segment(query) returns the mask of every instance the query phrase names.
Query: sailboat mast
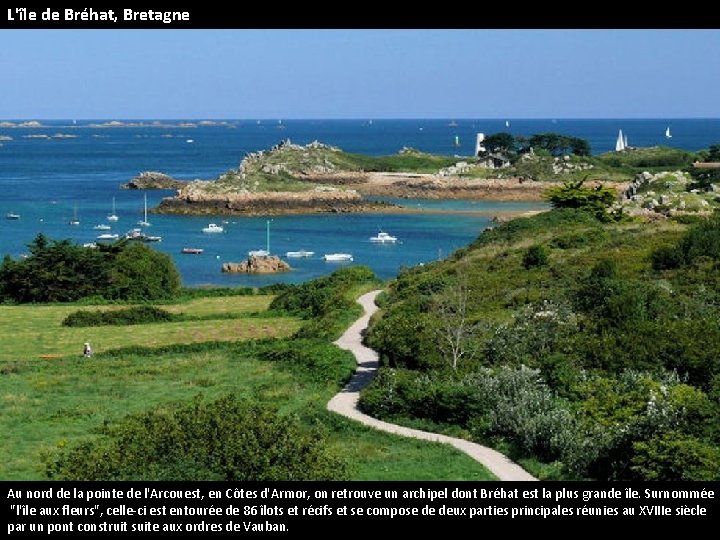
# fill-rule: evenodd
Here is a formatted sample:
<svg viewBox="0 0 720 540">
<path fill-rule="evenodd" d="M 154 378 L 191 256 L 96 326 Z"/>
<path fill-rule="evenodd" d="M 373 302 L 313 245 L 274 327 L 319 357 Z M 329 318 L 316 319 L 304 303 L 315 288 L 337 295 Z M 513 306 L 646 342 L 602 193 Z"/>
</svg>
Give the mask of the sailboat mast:
<svg viewBox="0 0 720 540">
<path fill-rule="evenodd" d="M 270 252 L 270 220 L 266 220 L 266 250 L 269 256 Z"/>
</svg>

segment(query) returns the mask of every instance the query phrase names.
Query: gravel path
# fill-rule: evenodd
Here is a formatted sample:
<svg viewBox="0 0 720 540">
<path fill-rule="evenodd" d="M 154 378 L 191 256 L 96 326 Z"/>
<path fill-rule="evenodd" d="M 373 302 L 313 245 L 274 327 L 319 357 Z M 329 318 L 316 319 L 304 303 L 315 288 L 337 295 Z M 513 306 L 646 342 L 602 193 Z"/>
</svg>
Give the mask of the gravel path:
<svg viewBox="0 0 720 540">
<path fill-rule="evenodd" d="M 529 481 L 537 479 L 499 452 L 484 446 L 461 439 L 405 427 L 378 420 L 361 412 L 358 408 L 359 392 L 370 383 L 378 368 L 378 354 L 362 344 L 362 333 L 368 326 L 370 317 L 377 309 L 375 299 L 381 291 L 377 290 L 361 296 L 358 300 L 366 313 L 349 327 L 347 331 L 335 342 L 339 347 L 350 351 L 355 355 L 358 365 L 356 373 L 345 387 L 328 402 L 327 409 L 376 429 L 407 437 L 449 444 L 467 454 L 490 470 L 498 479 L 512 481 L 518 480 Z"/>
</svg>

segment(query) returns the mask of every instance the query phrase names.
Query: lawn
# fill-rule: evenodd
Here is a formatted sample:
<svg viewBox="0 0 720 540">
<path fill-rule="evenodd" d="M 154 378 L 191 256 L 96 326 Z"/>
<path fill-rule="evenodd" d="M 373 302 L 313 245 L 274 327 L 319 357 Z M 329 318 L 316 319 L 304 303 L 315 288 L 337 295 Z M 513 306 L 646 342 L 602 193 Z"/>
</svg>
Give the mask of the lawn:
<svg viewBox="0 0 720 540">
<path fill-rule="evenodd" d="M 97 310 L 118 309 L 113 306 L 46 305 L 0 306 L 0 327 L 2 334 L 0 345 L 0 362 L 24 360 L 82 354 L 83 342 L 90 342 L 96 353 L 121 347 L 136 346 L 162 346 L 172 344 L 288 336 L 298 329 L 300 322 L 297 318 L 256 315 L 248 318 L 247 314 L 265 311 L 273 296 L 231 296 L 233 297 L 202 298 L 181 304 L 160 306 L 165 310 L 201 320 L 127 326 L 72 328 L 62 326 L 62 321 L 68 314 L 80 310 Z"/>
<path fill-rule="evenodd" d="M 3 337 L 0 354 L 0 453 L 5 457 L 0 463 L 0 480 L 28 480 L 44 478 L 43 455 L 99 436 L 99 429 L 105 424 L 164 403 L 188 400 L 198 395 L 213 398 L 230 393 L 273 404 L 281 414 L 297 414 L 306 424 L 321 427 L 332 446 L 348 459 L 354 479 L 401 480 L 479 480 L 494 478 L 474 460 L 447 446 L 401 438 L 378 432 L 326 411 L 326 403 L 339 387 L 341 378 L 349 376 L 356 364 L 350 354 L 322 341 L 301 342 L 290 340 L 255 342 L 241 339 L 289 335 L 302 323 L 291 317 L 272 317 L 257 313 L 269 304 L 270 296 L 201 298 L 184 304 L 162 306 L 170 311 L 199 317 L 203 320 L 142 325 L 87 328 L 65 328 L 60 323 L 66 315 L 79 309 L 115 309 L 108 306 L 0 306 Z M 324 365 L 312 366 L 295 364 L 282 358 L 268 361 L 261 351 L 278 346 L 308 350 L 306 357 L 326 359 Z M 83 341 L 92 341 L 97 354 L 90 360 L 79 357 Z M 37 360 L 43 354 L 58 354 L 57 358 Z"/>
</svg>

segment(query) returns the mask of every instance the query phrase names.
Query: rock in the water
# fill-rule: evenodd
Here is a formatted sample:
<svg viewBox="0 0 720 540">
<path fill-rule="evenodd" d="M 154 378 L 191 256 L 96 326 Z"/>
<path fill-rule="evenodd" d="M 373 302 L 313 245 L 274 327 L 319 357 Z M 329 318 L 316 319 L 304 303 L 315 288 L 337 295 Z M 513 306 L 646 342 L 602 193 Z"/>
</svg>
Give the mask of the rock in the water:
<svg viewBox="0 0 720 540">
<path fill-rule="evenodd" d="M 188 183 L 183 181 L 177 180 L 161 172 L 150 171 L 146 171 L 130 180 L 130 182 L 121 185 L 121 189 L 173 189 L 180 190 Z"/>
<path fill-rule="evenodd" d="M 263 274 L 284 272 L 292 270 L 288 263 L 282 261 L 279 257 L 270 255 L 268 256 L 256 256 L 252 255 L 247 260 L 240 263 L 224 263 L 222 267 L 222 272 L 227 273 L 244 273 Z"/>
</svg>

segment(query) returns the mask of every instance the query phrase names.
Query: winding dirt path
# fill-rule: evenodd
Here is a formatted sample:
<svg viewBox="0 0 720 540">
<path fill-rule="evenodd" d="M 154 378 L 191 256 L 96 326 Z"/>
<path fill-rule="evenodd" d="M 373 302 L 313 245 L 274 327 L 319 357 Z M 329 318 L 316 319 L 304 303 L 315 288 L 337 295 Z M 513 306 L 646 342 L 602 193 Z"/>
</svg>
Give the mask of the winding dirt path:
<svg viewBox="0 0 720 540">
<path fill-rule="evenodd" d="M 381 291 L 377 290 L 361 296 L 358 300 L 366 313 L 349 327 L 347 331 L 334 343 L 341 348 L 351 351 L 355 356 L 358 366 L 355 374 L 345 387 L 328 402 L 327 409 L 376 429 L 402 436 L 449 444 L 465 453 L 483 465 L 501 480 L 512 481 L 531 481 L 537 479 L 502 454 L 490 448 L 465 440 L 396 425 L 376 419 L 361 412 L 358 407 L 360 392 L 375 376 L 379 364 L 377 353 L 362 344 L 362 332 L 367 328 L 371 316 L 377 309 L 375 299 Z"/>
</svg>

